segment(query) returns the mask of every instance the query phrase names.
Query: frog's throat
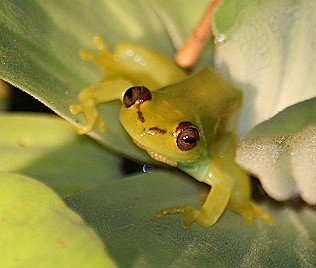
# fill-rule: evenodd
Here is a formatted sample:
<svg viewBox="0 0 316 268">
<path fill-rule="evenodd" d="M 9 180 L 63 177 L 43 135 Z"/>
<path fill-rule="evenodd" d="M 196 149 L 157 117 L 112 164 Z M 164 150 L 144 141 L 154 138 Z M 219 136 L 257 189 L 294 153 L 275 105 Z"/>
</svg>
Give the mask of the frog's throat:
<svg viewBox="0 0 316 268">
<path fill-rule="evenodd" d="M 144 146 L 134 139 L 133 140 L 136 145 L 142 149 L 144 149 L 149 155 L 151 157 L 155 160 L 161 162 L 166 163 L 168 165 L 173 166 L 177 166 L 177 162 L 175 161 L 170 160 L 165 157 L 150 150 L 146 147 Z"/>
</svg>

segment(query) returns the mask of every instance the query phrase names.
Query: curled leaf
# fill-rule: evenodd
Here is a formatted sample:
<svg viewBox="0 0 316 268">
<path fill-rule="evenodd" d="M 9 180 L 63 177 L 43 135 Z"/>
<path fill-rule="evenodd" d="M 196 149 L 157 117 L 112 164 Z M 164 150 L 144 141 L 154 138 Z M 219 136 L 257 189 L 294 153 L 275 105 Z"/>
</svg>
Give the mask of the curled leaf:
<svg viewBox="0 0 316 268">
<path fill-rule="evenodd" d="M 237 152 L 237 159 L 238 163 L 258 177 L 267 193 L 277 200 L 285 200 L 299 195 L 309 204 L 316 204 L 316 102 L 316 98 L 291 106 L 275 116 L 273 118 L 258 125 L 243 137 L 239 145 Z"/>
<path fill-rule="evenodd" d="M 218 70 L 228 79 L 244 91 L 245 103 L 239 122 L 239 128 L 240 134 L 244 134 L 257 124 L 268 119 L 280 111 L 291 105 L 316 96 L 316 58 L 315 54 L 316 48 L 316 5 L 316 1 L 271 0 L 263 1 L 259 0 L 237 1 L 223 0 L 223 4 L 219 6 L 214 19 L 214 33 L 220 40 L 215 53 L 215 64 Z"/>
</svg>

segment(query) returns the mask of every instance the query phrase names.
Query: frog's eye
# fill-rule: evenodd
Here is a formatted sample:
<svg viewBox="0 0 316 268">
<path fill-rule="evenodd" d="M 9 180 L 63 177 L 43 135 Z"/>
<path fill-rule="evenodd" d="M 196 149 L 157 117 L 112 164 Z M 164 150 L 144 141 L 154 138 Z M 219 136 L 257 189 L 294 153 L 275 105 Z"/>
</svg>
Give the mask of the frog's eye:
<svg viewBox="0 0 316 268">
<path fill-rule="evenodd" d="M 151 100 L 152 97 L 150 92 L 146 87 L 142 86 L 136 86 L 128 89 L 125 93 L 123 98 L 123 102 L 126 108 L 128 108 L 132 106 L 137 107 L 144 102 L 148 100 Z"/>
<path fill-rule="evenodd" d="M 177 135 L 176 139 L 176 143 L 178 148 L 183 151 L 187 151 L 192 149 L 198 144 L 200 137 L 198 128 L 196 126 L 189 122 L 181 122 L 178 126 L 176 130 Z"/>
</svg>

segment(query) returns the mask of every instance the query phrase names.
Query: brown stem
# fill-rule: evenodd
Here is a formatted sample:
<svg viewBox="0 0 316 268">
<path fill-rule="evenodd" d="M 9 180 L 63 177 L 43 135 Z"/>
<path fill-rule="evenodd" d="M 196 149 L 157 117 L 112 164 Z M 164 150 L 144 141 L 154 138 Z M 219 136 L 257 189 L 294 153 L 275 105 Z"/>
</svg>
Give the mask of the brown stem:
<svg viewBox="0 0 316 268">
<path fill-rule="evenodd" d="M 221 0 L 213 0 L 210 4 L 205 13 L 194 29 L 189 37 L 186 41 L 181 49 L 177 53 L 175 59 L 178 65 L 184 68 L 187 68 L 192 66 L 197 62 L 201 55 L 211 35 L 211 20 L 215 11 L 216 7 L 220 4 Z"/>
</svg>

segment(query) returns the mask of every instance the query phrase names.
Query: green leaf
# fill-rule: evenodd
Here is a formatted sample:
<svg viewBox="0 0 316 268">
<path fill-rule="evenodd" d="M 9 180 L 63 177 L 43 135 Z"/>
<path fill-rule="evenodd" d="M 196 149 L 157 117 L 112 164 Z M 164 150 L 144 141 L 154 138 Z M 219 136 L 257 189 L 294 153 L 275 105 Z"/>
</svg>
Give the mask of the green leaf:
<svg viewBox="0 0 316 268">
<path fill-rule="evenodd" d="M 217 69 L 227 78 L 244 91 L 245 97 L 245 104 L 239 122 L 240 134 L 244 134 L 257 124 L 268 119 L 280 111 L 291 105 L 316 96 L 316 59 L 315 55 L 316 47 L 316 2 L 300 0 L 268 0 L 264 1 L 258 0 L 239 1 L 223 0 L 222 5 L 218 8 L 214 20 L 214 34 L 225 39 L 216 49 L 215 56 Z"/>
<path fill-rule="evenodd" d="M 121 267 L 268 267 L 312 267 L 316 265 L 316 247 L 315 243 L 316 233 L 315 225 L 316 221 L 316 213 L 312 208 L 302 207 L 299 211 L 290 206 L 279 206 L 274 203 L 266 201 L 261 204 L 274 218 L 276 222 L 276 226 L 270 226 L 258 219 L 253 227 L 248 227 L 243 224 L 243 219 L 237 214 L 227 210 L 217 224 L 211 228 L 207 229 L 195 224 L 188 230 L 183 229 L 180 223 L 184 219 L 180 216 L 168 216 L 164 218 L 155 218 L 154 213 L 162 208 L 180 205 L 190 205 L 199 206 L 201 200 L 207 192 L 208 187 L 179 172 L 166 172 L 155 171 L 149 174 L 136 175 L 124 180 L 113 182 L 96 190 L 92 190 L 69 197 L 66 201 L 70 205 L 83 216 L 86 222 L 93 226 L 106 243 L 110 253 Z"/>
<path fill-rule="evenodd" d="M 121 158 L 109 152 L 89 138 L 77 135 L 68 123 L 56 116 L 49 115 L 10 113 L 0 114 L 0 150 L 1 154 L 0 171 L 5 171 L 16 172 L 37 178 L 54 189 L 63 196 L 96 187 L 121 176 Z"/>
<path fill-rule="evenodd" d="M 41 183 L 27 177 L 15 174 L 0 172 L 0 238 L 0 246 L 1 254 L 0 267 L 112 267 L 116 266 L 106 253 L 101 241 L 91 228 L 84 224 L 81 218 L 68 208 L 64 204 L 55 193 Z"/>
<path fill-rule="evenodd" d="M 307 203 L 316 205 L 316 112 L 316 97 L 287 108 L 269 120 L 258 125 L 245 135 L 240 142 L 237 152 L 237 161 L 245 168 L 257 176 L 260 180 L 266 192 L 271 196 L 278 200 L 286 200 L 296 196 L 301 196 Z"/>
<path fill-rule="evenodd" d="M 0 2 L 0 8 L 3 12 L 0 18 L 0 77 L 38 99 L 58 114 L 72 123 L 76 123 L 78 117 L 71 114 L 69 110 L 69 105 L 76 103 L 78 94 L 82 89 L 95 83 L 102 78 L 101 69 L 80 59 L 79 52 L 83 48 L 94 52 L 93 36 L 101 34 L 112 49 L 119 42 L 132 41 L 156 49 L 166 55 L 174 55 L 174 50 L 166 30 L 156 12 L 146 1 L 136 0 L 127 2 L 123 0 L 109 1 L 95 0 L 93 4 L 83 1 L 70 2 L 50 0 L 41 1 L 35 0 L 26 2 L 22 0 L 16 1 L 5 0 Z M 136 147 L 121 126 L 117 124 L 119 107 L 116 103 L 102 105 L 100 112 L 106 120 L 108 130 L 104 133 L 96 129 L 91 135 L 102 143 L 115 150 L 139 161 L 154 162 L 144 151 Z M 186 15 L 183 6 L 178 16 L 184 21 Z M 191 19 L 188 17 L 187 27 L 189 21 L 195 22 L 196 18 Z M 85 122 L 83 117 L 79 117 L 81 124 Z"/>
<path fill-rule="evenodd" d="M 160 20 L 164 27 L 164 31 L 167 31 L 172 42 L 175 47 L 182 44 L 188 35 L 189 36 L 193 28 L 197 23 L 202 15 L 209 4 L 209 0 L 200 0 L 197 2 L 193 2 L 190 0 L 175 0 L 171 1 L 157 0 L 145 0 L 155 13 L 155 15 Z M 188 15 L 188 10 L 190 10 L 190 15 Z M 174 39 L 178 39 L 174 43 Z"/>
</svg>

